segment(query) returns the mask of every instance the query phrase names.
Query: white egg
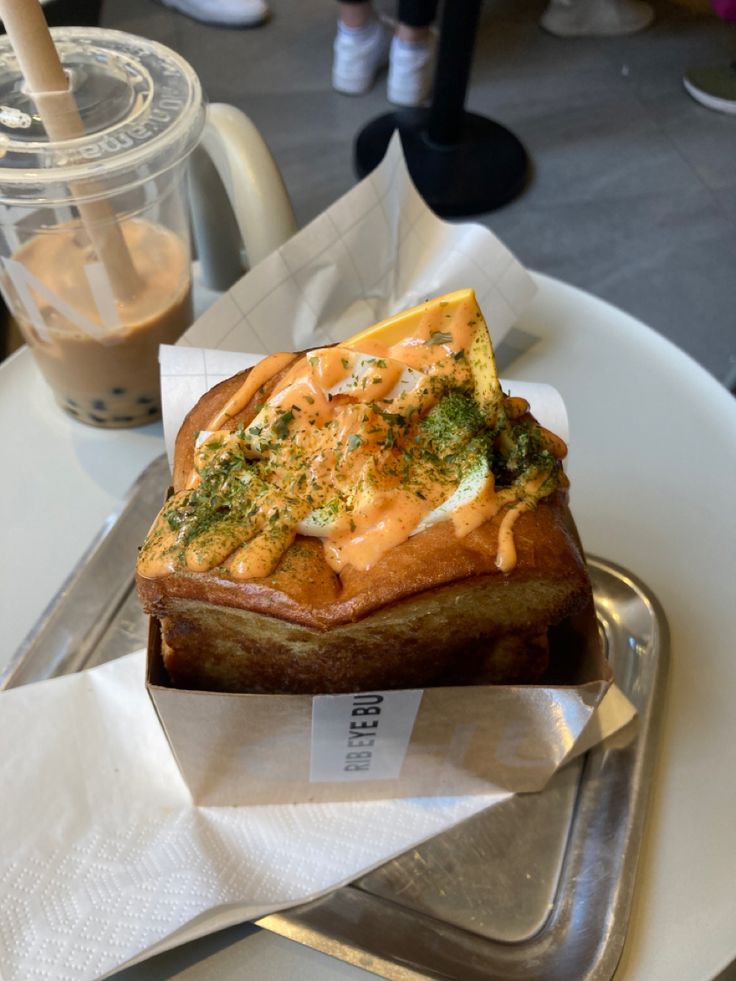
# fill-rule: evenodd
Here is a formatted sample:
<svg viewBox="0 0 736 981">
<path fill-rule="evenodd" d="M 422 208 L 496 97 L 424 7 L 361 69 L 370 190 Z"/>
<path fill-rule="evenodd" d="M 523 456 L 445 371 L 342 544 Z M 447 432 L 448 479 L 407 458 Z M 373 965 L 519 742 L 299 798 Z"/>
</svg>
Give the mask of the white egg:
<svg viewBox="0 0 736 981">
<path fill-rule="evenodd" d="M 335 519 L 337 511 L 335 507 L 328 504 L 313 511 L 297 524 L 297 533 L 305 536 L 314 537 L 327 537 L 333 529 L 335 524 Z"/>
<path fill-rule="evenodd" d="M 381 396 L 381 399 L 395 399 L 402 395 L 415 389 L 425 376 L 402 362 L 387 357 L 379 358 L 373 355 L 340 348 L 344 360 L 349 366 L 344 377 L 325 391 L 334 397 L 339 394 L 350 395 L 363 390 L 363 382 L 381 371 L 377 364 L 380 360 L 382 366 L 401 369 L 401 373 L 394 387 L 386 394 Z"/>
<path fill-rule="evenodd" d="M 197 433 L 195 440 L 195 448 L 199 448 L 208 438 L 214 434 L 214 431 L 202 430 Z"/>
<path fill-rule="evenodd" d="M 428 529 L 441 521 L 449 519 L 456 510 L 461 507 L 481 498 L 487 489 L 492 477 L 487 459 L 483 456 L 472 469 L 465 473 L 457 487 L 448 499 L 423 518 L 411 533 L 410 537 Z"/>
</svg>

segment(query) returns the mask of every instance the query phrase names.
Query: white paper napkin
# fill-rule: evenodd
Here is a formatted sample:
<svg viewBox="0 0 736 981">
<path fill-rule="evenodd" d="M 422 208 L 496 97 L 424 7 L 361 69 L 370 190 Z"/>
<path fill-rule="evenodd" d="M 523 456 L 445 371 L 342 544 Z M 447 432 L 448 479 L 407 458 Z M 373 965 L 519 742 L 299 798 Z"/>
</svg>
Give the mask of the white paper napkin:
<svg viewBox="0 0 736 981">
<path fill-rule="evenodd" d="M 96 978 L 139 958 L 143 952 L 167 950 L 166 939 L 194 920 L 188 939 L 317 897 L 464 819 L 511 796 L 503 790 L 478 796 L 351 803 L 212 808 L 193 806 L 144 687 L 143 651 L 88 671 L 0 693 L 0 780 L 4 795 L 0 812 L 0 970 L 5 981 L 78 981 Z M 627 723 L 634 712 L 615 687 L 599 712 L 598 739 Z"/>
<path fill-rule="evenodd" d="M 505 792 L 475 797 L 348 804 L 206 808 L 193 806 L 144 687 L 144 653 L 140 652 L 90 671 L 13 690 L 0 695 L 0 774 L 4 800 L 0 816 L 0 963 L 6 981 L 94 978 L 123 964 L 207 910 L 217 916 L 218 927 L 252 918 L 322 893 L 504 797 Z M 213 928 L 202 922 L 201 935 Z"/>
</svg>

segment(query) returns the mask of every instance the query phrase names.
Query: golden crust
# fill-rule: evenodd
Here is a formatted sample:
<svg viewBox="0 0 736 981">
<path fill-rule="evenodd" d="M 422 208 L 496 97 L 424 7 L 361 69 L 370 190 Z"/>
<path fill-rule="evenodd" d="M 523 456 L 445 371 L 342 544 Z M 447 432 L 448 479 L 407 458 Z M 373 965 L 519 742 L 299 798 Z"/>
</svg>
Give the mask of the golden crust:
<svg viewBox="0 0 736 981">
<path fill-rule="evenodd" d="M 359 572 L 348 566 L 339 577 L 327 564 L 320 541 L 299 536 L 268 578 L 237 582 L 215 571 L 205 573 L 177 572 L 153 580 L 137 576 L 139 594 L 148 612 L 159 617 L 165 614 L 171 601 L 190 600 L 236 609 L 249 610 L 318 630 L 329 630 L 341 624 L 354 622 L 411 596 L 452 583 L 482 580 L 489 589 L 509 590 L 511 586 L 530 585 L 541 580 L 562 585 L 579 592 L 589 589 L 587 575 L 571 517 L 561 491 L 518 519 L 514 529 L 518 561 L 512 573 L 501 573 L 495 565 L 498 517 L 460 540 L 456 537 L 451 522 L 443 522 L 389 550 L 368 572 Z"/>
<path fill-rule="evenodd" d="M 500 515 L 460 540 L 447 520 L 389 550 L 367 573 L 346 566 L 339 576 L 326 564 L 321 541 L 298 536 L 270 577 L 237 582 L 216 570 L 207 573 L 177 572 L 155 579 L 137 577 L 138 590 L 146 611 L 162 620 L 164 663 L 178 685 L 230 691 L 274 691 L 323 692 L 425 685 L 482 656 L 489 665 L 493 647 L 507 652 L 500 660 L 509 664 L 510 637 L 529 641 L 590 603 L 591 589 L 580 545 L 564 491 L 559 490 L 519 517 L 513 529 L 518 561 L 510 573 L 501 573 L 495 565 Z M 192 471 L 195 432 L 203 430 L 248 375 L 244 371 L 209 391 L 188 415 L 177 437 L 174 473 L 174 490 L 185 488 Z M 284 372 L 272 378 L 225 428 L 247 425 Z M 534 681 L 541 659 L 530 658 L 525 680 Z"/>
</svg>

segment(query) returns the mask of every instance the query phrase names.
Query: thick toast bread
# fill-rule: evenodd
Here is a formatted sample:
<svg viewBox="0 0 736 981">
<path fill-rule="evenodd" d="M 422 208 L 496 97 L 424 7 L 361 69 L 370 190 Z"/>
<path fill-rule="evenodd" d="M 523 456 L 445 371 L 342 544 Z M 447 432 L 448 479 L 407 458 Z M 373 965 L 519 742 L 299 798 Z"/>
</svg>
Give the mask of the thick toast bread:
<svg viewBox="0 0 736 981">
<path fill-rule="evenodd" d="M 464 677 L 482 665 L 484 676 L 496 682 L 519 683 L 537 681 L 546 664 L 544 637 L 548 628 L 584 608 L 591 600 L 591 588 L 565 491 L 560 489 L 520 516 L 514 527 L 517 561 L 510 573 L 496 568 L 500 515 L 459 539 L 450 521 L 442 522 L 388 550 L 367 572 L 347 566 L 338 575 L 326 562 L 320 540 L 298 536 L 269 577 L 236 582 L 221 568 L 205 572 L 175 571 L 159 578 L 136 577 L 145 610 L 161 620 L 164 663 L 175 685 L 206 690 L 316 693 L 426 686 L 451 673 Z M 177 438 L 174 471 L 174 491 L 185 488 L 193 469 L 195 435 L 239 387 L 248 373 L 241 373 L 210 390 L 188 415 Z M 247 424 L 281 378 L 281 371 L 255 393 L 248 404 L 222 427 L 232 429 Z"/>
</svg>

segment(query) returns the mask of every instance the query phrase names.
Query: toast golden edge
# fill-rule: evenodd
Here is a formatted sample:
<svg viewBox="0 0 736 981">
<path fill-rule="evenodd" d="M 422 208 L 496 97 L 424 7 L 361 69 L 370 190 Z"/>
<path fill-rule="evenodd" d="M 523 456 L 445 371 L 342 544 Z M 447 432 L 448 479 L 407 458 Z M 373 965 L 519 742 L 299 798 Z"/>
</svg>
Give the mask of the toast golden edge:
<svg viewBox="0 0 736 981">
<path fill-rule="evenodd" d="M 235 691 L 225 676 L 233 670 L 250 689 L 305 690 L 305 685 L 328 691 L 365 687 L 398 687 L 439 677 L 461 652 L 493 647 L 504 637 L 507 650 L 514 635 L 528 643 L 590 603 L 591 589 L 579 540 L 564 491 L 559 490 L 520 518 L 515 528 L 518 562 L 512 573 L 500 573 L 489 558 L 489 543 L 497 533 L 494 520 L 460 541 L 447 521 L 390 550 L 370 571 L 339 580 L 321 556 L 321 543 L 298 539 L 273 574 L 265 579 L 236 583 L 212 573 L 174 573 L 157 580 L 137 575 L 138 591 L 146 611 L 162 620 L 165 658 L 171 674 L 191 688 L 205 680 Z M 176 438 L 174 490 L 184 487 L 193 466 L 194 436 L 241 385 L 248 371 L 233 376 L 210 390 L 188 414 Z M 255 394 L 249 404 L 228 424 L 230 429 L 247 420 L 283 376 L 281 371 Z M 390 665 L 385 643 L 401 649 L 402 666 Z M 247 648 L 249 667 L 239 664 Z"/>
</svg>

